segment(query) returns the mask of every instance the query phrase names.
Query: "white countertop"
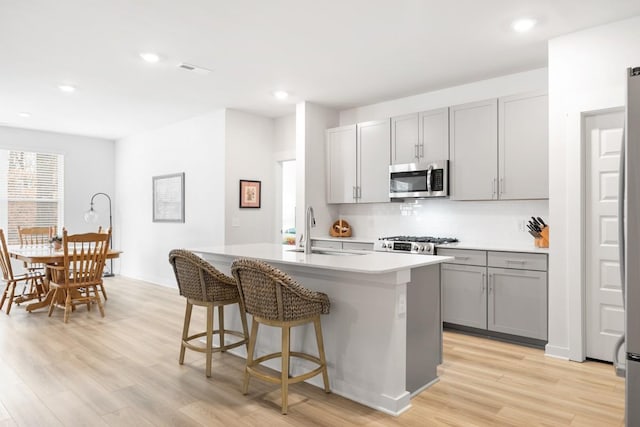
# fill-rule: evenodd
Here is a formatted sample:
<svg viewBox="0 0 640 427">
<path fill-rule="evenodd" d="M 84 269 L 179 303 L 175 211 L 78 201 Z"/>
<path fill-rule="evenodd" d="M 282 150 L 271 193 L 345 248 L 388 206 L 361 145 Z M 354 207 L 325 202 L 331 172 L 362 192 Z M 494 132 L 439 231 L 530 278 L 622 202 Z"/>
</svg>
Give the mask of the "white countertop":
<svg viewBox="0 0 640 427">
<path fill-rule="evenodd" d="M 344 237 L 322 236 L 312 236 L 311 240 L 334 241 L 345 241 L 357 243 L 370 243 L 372 244 L 379 239 L 376 238 L 358 237 Z"/>
<path fill-rule="evenodd" d="M 357 255 L 335 255 L 314 253 L 308 254 L 290 251 L 296 247 L 276 244 L 262 243 L 251 244 L 231 245 L 190 249 L 193 252 L 205 255 L 207 254 L 237 258 L 243 257 L 256 259 L 268 262 L 333 270 L 370 274 L 388 273 L 403 270 L 431 265 L 452 261 L 453 257 L 423 255 L 414 255 L 410 254 L 347 250 L 343 251 L 331 249 L 331 252 L 357 253 Z M 317 249 L 327 251 L 326 247 Z"/>
<path fill-rule="evenodd" d="M 494 243 L 480 242 L 466 242 L 466 241 L 448 244 L 436 245 L 439 248 L 466 249 L 481 250 L 519 252 L 534 253 L 540 253 L 549 254 L 549 248 L 539 248 L 535 247 L 532 240 L 530 244 L 521 244 L 509 242 Z M 322 236 L 318 237 L 314 236 L 311 240 L 334 241 L 345 241 L 363 243 L 375 243 L 379 238 L 355 237 L 342 237 Z"/>
<path fill-rule="evenodd" d="M 530 245 L 521 245 L 510 243 L 491 243 L 487 244 L 486 242 L 479 243 L 469 242 L 458 242 L 446 244 L 436 245 L 437 248 L 463 249 L 478 250 L 500 251 L 532 253 L 540 253 L 549 254 L 549 248 L 536 248 L 532 241 Z"/>
</svg>

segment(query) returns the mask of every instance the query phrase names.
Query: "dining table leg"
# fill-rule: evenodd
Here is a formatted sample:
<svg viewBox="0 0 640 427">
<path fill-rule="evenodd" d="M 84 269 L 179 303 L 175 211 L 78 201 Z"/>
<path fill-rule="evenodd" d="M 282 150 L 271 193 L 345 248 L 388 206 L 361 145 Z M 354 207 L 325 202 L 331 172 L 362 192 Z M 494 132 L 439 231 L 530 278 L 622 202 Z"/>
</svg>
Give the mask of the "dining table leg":
<svg viewBox="0 0 640 427">
<path fill-rule="evenodd" d="M 51 277 L 50 269 L 46 268 L 45 273 L 43 278 L 44 288 L 46 290 L 46 294 L 44 298 L 40 301 L 34 302 L 26 305 L 25 307 L 26 311 L 31 312 L 38 309 L 43 308 L 48 308 L 52 302 L 54 294 L 54 290 L 50 288 L 49 284 Z"/>
</svg>

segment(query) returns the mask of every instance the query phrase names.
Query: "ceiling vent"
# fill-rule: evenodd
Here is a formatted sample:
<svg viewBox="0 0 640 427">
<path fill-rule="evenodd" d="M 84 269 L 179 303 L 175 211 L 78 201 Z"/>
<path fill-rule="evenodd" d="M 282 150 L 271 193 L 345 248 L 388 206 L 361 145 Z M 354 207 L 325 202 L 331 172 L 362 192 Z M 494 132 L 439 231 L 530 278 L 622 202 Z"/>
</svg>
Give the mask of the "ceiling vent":
<svg viewBox="0 0 640 427">
<path fill-rule="evenodd" d="M 211 73 L 211 70 L 191 64 L 185 63 L 179 63 L 178 67 L 184 70 L 199 74 L 205 75 Z"/>
</svg>

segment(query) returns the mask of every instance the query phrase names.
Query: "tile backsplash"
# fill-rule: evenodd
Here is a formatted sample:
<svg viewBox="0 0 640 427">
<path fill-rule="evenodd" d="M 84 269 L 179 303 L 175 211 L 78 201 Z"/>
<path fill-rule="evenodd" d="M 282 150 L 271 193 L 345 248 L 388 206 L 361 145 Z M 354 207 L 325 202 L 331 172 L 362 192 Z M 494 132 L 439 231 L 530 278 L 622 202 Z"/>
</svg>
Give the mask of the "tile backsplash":
<svg viewBox="0 0 640 427">
<path fill-rule="evenodd" d="M 532 238 L 523 226 L 531 216 L 540 216 L 548 223 L 548 200 L 504 201 L 454 201 L 447 199 L 421 199 L 405 203 L 355 204 L 341 205 L 338 209 L 340 218 L 345 219 L 352 225 L 354 237 L 371 238 L 393 235 L 428 235 L 442 237 L 457 237 L 461 242 L 476 243 L 508 243 L 516 245 L 534 244 Z"/>
</svg>

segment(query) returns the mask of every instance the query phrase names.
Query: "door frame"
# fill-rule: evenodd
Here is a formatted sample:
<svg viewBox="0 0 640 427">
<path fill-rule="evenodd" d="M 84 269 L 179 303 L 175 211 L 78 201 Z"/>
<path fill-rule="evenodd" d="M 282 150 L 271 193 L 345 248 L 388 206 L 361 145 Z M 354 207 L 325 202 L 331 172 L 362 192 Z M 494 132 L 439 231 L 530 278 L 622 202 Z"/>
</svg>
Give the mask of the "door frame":
<svg viewBox="0 0 640 427">
<path fill-rule="evenodd" d="M 575 347 L 571 346 L 574 350 L 572 360 L 581 362 L 586 360 L 587 334 L 587 300 L 586 296 L 587 292 L 587 259 L 586 242 L 588 221 L 587 223 L 587 181 L 589 178 L 587 174 L 589 158 L 588 157 L 586 123 L 587 118 L 603 114 L 622 112 L 626 111 L 624 106 L 595 110 L 585 111 L 580 114 L 580 130 L 581 134 L 580 155 L 581 172 L 580 185 L 580 212 L 579 225 L 581 232 L 580 239 L 580 259 L 579 298 L 569 302 L 571 310 L 578 314 L 579 320 L 579 330 L 573 331 L 569 327 L 570 341 L 572 332 L 576 332 L 574 339 Z"/>
</svg>

